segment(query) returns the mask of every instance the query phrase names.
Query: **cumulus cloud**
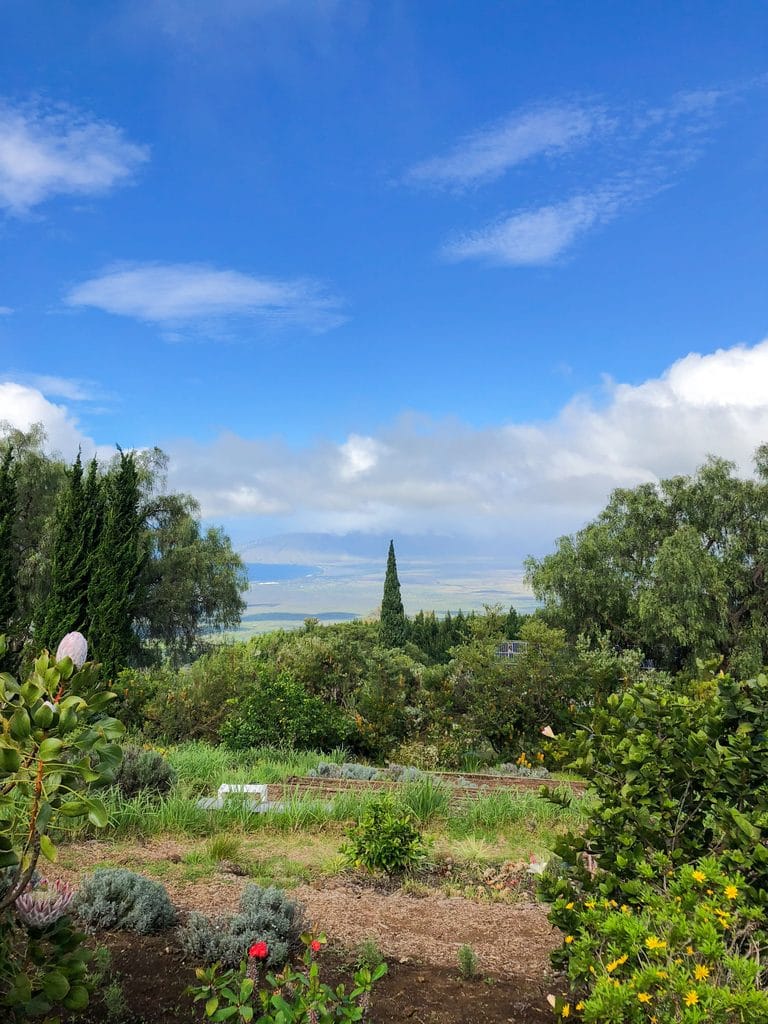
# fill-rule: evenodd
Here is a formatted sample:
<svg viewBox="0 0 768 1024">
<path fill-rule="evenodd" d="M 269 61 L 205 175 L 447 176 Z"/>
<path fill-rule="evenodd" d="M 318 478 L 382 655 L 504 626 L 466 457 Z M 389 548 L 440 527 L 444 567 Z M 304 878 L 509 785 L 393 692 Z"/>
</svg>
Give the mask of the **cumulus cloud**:
<svg viewBox="0 0 768 1024">
<path fill-rule="evenodd" d="M 181 263 L 173 264 L 151 263 L 115 266 L 73 288 L 64 299 L 69 306 L 88 306 L 111 313 L 171 327 L 238 317 L 255 318 L 265 323 L 301 325 L 317 331 L 327 330 L 344 322 L 338 299 L 327 292 L 318 282 L 301 278 L 284 280 L 252 275 L 233 270 L 223 270 L 204 264 Z"/>
<path fill-rule="evenodd" d="M 246 438 L 227 431 L 209 443 L 181 439 L 162 445 L 170 455 L 169 482 L 173 488 L 195 493 L 206 516 L 242 524 L 238 531 L 284 533 L 442 534 L 457 553 L 475 540 L 523 552 L 546 549 L 558 534 L 576 529 L 604 505 L 612 489 L 693 471 L 711 453 L 731 459 L 747 474 L 755 448 L 768 440 L 768 339 L 753 346 L 734 346 L 707 354 L 691 353 L 673 363 L 663 374 L 637 385 L 606 381 L 600 402 L 576 395 L 551 421 L 502 423 L 481 429 L 457 420 L 431 421 L 422 416 L 404 415 L 375 434 L 357 434 L 298 447 L 280 439 Z M 42 420 L 54 446 L 70 457 L 80 444 L 87 454 L 95 449 L 68 407 L 52 403 L 38 390 L 15 382 L 0 384 L 0 418 L 23 428 Z"/>
<path fill-rule="evenodd" d="M 505 423 L 480 430 L 457 420 L 427 422 L 423 417 L 403 416 L 372 438 L 353 434 L 340 443 L 323 442 L 300 448 L 278 441 L 251 440 L 225 433 L 209 445 L 170 445 L 173 484 L 198 494 L 207 516 L 274 518 L 290 531 L 318 530 L 332 532 L 402 530 L 553 539 L 557 532 L 574 529 L 601 508 L 612 489 L 693 470 L 711 453 L 731 458 L 749 473 L 754 449 L 768 438 L 768 393 L 761 392 L 761 383 L 768 379 L 768 340 L 752 347 L 739 346 L 705 355 L 693 353 L 675 362 L 663 375 L 636 386 L 607 381 L 600 404 L 577 395 L 553 420 L 542 423 Z"/>
<path fill-rule="evenodd" d="M 148 159 L 149 148 L 128 141 L 119 127 L 67 107 L 45 107 L 39 104 L 15 105 L 0 100 L 0 205 L 15 215 L 22 215 L 56 195 L 87 195 L 103 193 L 130 178 L 140 164 Z"/>
<path fill-rule="evenodd" d="M 602 108 L 574 105 L 549 105 L 517 112 L 494 124 L 483 128 L 462 138 L 448 155 L 430 158 L 414 165 L 405 175 L 406 182 L 439 185 L 463 186 L 494 180 L 516 165 L 542 155 L 562 154 L 584 143 L 590 138 L 610 125 Z"/>
<path fill-rule="evenodd" d="M 0 382 L 0 429 L 7 424 L 16 429 L 27 430 L 36 423 L 42 423 L 46 430 L 50 450 L 59 452 L 67 459 L 73 459 L 80 447 L 87 458 L 98 452 L 97 446 L 91 437 L 87 436 L 80 427 L 77 419 L 66 406 L 50 402 L 40 389 L 14 382 Z"/>
</svg>

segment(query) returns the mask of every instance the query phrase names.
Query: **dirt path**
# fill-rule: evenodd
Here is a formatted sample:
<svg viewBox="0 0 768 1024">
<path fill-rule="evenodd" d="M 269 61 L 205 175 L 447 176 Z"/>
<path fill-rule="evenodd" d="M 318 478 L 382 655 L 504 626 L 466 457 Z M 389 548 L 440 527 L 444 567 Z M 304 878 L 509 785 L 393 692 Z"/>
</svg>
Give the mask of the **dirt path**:
<svg viewBox="0 0 768 1024">
<path fill-rule="evenodd" d="M 499 977 L 519 977 L 539 981 L 549 968 L 549 954 L 560 942 L 557 932 L 551 927 L 542 906 L 523 901 L 512 904 L 486 904 L 436 893 L 418 898 L 401 892 L 381 893 L 364 886 L 330 880 L 325 883 L 299 887 L 292 894 L 306 906 L 310 921 L 347 949 L 353 949 L 367 938 L 373 938 L 385 955 L 402 961 L 456 967 L 458 949 L 465 944 L 472 946 L 480 961 L 480 969 Z"/>
</svg>

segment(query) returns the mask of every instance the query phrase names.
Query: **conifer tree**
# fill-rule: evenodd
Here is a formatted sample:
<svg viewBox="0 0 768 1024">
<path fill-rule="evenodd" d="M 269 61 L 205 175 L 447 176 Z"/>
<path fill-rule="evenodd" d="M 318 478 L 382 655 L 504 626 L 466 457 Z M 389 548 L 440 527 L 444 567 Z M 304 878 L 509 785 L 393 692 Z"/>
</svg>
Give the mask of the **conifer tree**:
<svg viewBox="0 0 768 1024">
<path fill-rule="evenodd" d="M 88 613 L 90 617 L 90 640 L 95 659 L 102 663 L 105 677 L 112 678 L 129 663 L 136 644 L 133 626 L 141 599 L 141 583 L 148 554 L 146 530 L 140 507 L 141 495 L 138 470 L 133 455 L 127 455 L 120 450 L 120 461 L 116 472 L 105 480 L 105 499 L 103 522 L 93 560 L 93 566 L 88 593 Z"/>
<path fill-rule="evenodd" d="M 393 541 L 391 539 L 389 548 L 382 600 L 380 622 L 380 629 L 381 641 L 385 647 L 403 647 L 407 639 L 407 622 L 402 601 Z"/>
<path fill-rule="evenodd" d="M 16 517 L 17 498 L 16 489 L 16 468 L 14 464 L 13 446 L 9 445 L 0 464 L 0 635 L 5 635 L 10 639 L 13 632 L 17 615 L 17 597 L 12 533 Z M 0 657 L 0 671 L 6 666 Z"/>
<path fill-rule="evenodd" d="M 81 456 L 79 451 L 76 460 L 68 474 L 68 485 L 61 495 L 57 505 L 51 564 L 51 573 L 48 591 L 35 616 L 35 645 L 53 650 L 64 635 L 72 631 L 82 631 L 85 625 L 85 613 L 90 572 L 90 552 L 84 529 L 86 517 Z"/>
</svg>

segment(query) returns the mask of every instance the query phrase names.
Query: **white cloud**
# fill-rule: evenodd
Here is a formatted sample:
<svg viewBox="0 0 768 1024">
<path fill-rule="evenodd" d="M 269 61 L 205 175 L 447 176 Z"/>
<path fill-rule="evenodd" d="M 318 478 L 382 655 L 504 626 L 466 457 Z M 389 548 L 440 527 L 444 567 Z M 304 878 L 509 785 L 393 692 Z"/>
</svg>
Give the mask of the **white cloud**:
<svg viewBox="0 0 768 1024">
<path fill-rule="evenodd" d="M 583 181 L 598 181 L 570 195 L 530 208 L 524 207 L 495 219 L 492 223 L 454 236 L 440 250 L 450 260 L 479 259 L 512 266 L 533 266 L 551 263 L 586 233 L 672 185 L 686 168 L 700 157 L 716 120 L 718 110 L 749 89 L 762 85 L 762 79 L 731 90 L 706 89 L 679 93 L 663 105 L 622 110 L 596 106 L 553 105 L 528 111 L 462 139 L 451 154 L 424 161 L 407 172 L 406 181 L 459 186 L 486 183 L 499 178 L 512 167 L 538 155 L 560 156 L 579 147 L 584 151 L 580 169 Z"/>
<path fill-rule="evenodd" d="M 502 264 L 516 266 L 548 265 L 568 248 L 583 234 L 599 222 L 606 222 L 616 215 L 622 204 L 622 198 L 618 192 L 606 189 L 592 194 L 576 196 L 564 202 L 516 213 L 484 228 L 458 237 L 444 246 L 442 252 L 447 259 L 456 260 L 479 258 Z"/>
<path fill-rule="evenodd" d="M 140 164 L 148 159 L 149 148 L 126 141 L 119 127 L 66 107 L 46 108 L 39 105 L 14 106 L 0 101 L 0 205 L 15 214 L 21 215 L 56 195 L 87 195 L 105 192 L 129 178 Z"/>
<path fill-rule="evenodd" d="M 207 515 L 215 517 L 271 517 L 285 531 L 439 532 L 495 537 L 500 545 L 527 542 L 528 549 L 550 542 L 561 531 L 574 529 L 601 508 L 612 489 L 695 469 L 711 453 L 734 459 L 748 473 L 754 448 L 768 439 L 768 391 L 760 387 L 768 378 L 768 340 L 752 347 L 739 346 L 706 355 L 691 354 L 675 362 L 663 375 L 636 386 L 607 382 L 602 404 L 577 396 L 552 420 L 544 423 L 507 423 L 480 430 L 459 421 L 426 422 L 422 417 L 404 416 L 373 437 L 352 435 L 340 444 L 325 442 L 303 448 L 224 434 L 210 444 L 170 445 L 173 485 L 196 493 Z"/>
<path fill-rule="evenodd" d="M 48 437 L 49 450 L 60 452 L 66 459 L 73 459 L 79 447 L 85 456 L 89 457 L 98 452 L 94 440 L 82 432 L 76 418 L 66 406 L 50 402 L 39 389 L 13 382 L 0 382 L 0 425 L 7 424 L 16 429 L 27 430 L 34 424 L 43 423 Z"/>
<path fill-rule="evenodd" d="M 0 306 L 0 316 L 8 316 L 13 315 L 14 311 L 11 307 L 5 306 Z"/>
<path fill-rule="evenodd" d="M 249 533 L 346 533 L 443 535 L 458 557 L 473 537 L 501 553 L 545 550 L 560 533 L 574 530 L 603 507 L 612 489 L 692 471 L 711 453 L 732 459 L 748 474 L 755 448 L 768 439 L 768 339 L 754 346 L 736 346 L 707 354 L 691 353 L 673 363 L 663 374 L 637 385 L 607 381 L 600 403 L 577 395 L 552 419 L 545 422 L 507 422 L 480 429 L 458 420 L 430 421 L 422 416 L 404 415 L 374 435 L 351 434 L 340 442 L 322 441 L 299 447 L 278 439 L 251 439 L 225 432 L 208 444 L 185 439 L 164 445 L 170 457 L 169 482 L 173 488 L 194 493 L 207 517 L 240 522 Z M 70 458 L 80 444 L 86 454 L 95 448 L 68 407 L 51 403 L 39 390 L 15 383 L 1 383 L 0 418 L 23 428 L 42 420 L 54 446 Z"/>
<path fill-rule="evenodd" d="M 319 331 L 329 329 L 345 321 L 339 310 L 340 302 L 316 282 L 306 279 L 283 280 L 251 275 L 232 270 L 221 270 L 207 265 L 187 263 L 171 264 L 152 263 L 116 266 L 72 289 L 65 300 L 70 306 L 89 306 L 111 313 L 169 326 L 237 317 L 248 317 L 272 324 L 299 324 Z"/>
<path fill-rule="evenodd" d="M 607 128 L 610 124 L 601 108 L 572 105 L 551 105 L 520 111 L 497 123 L 465 136 L 448 155 L 427 159 L 417 164 L 406 173 L 405 180 L 414 183 L 461 186 L 493 180 L 520 163 L 541 155 L 562 154 L 584 143 L 591 137 Z"/>
</svg>

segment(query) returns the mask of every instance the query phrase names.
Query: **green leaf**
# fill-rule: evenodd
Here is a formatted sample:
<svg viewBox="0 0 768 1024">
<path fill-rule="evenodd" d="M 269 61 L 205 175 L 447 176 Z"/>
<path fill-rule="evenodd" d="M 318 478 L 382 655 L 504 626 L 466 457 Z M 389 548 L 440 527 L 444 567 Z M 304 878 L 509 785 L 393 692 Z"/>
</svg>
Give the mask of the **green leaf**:
<svg viewBox="0 0 768 1024">
<path fill-rule="evenodd" d="M 64 746 L 63 741 L 54 737 L 49 737 L 40 744 L 38 755 L 43 762 L 54 760 L 57 758 Z"/>
<path fill-rule="evenodd" d="M 84 985 L 76 984 L 70 990 L 63 1002 L 64 1007 L 73 1011 L 81 1011 L 87 1007 L 89 1000 L 89 994 L 88 990 Z"/>
<path fill-rule="evenodd" d="M 40 847 L 42 855 L 51 863 L 55 863 L 58 857 L 57 850 L 50 838 L 45 834 L 41 834 L 39 837 Z"/>
<path fill-rule="evenodd" d="M 89 808 L 88 813 L 88 820 L 98 828 L 104 828 L 108 823 L 108 814 L 106 808 L 101 800 L 97 799 L 88 799 Z"/>
<path fill-rule="evenodd" d="M 11 717 L 10 722 L 10 732 L 12 737 L 17 740 L 23 740 L 29 737 L 31 730 L 31 725 L 29 715 L 25 708 L 17 708 Z"/>
<path fill-rule="evenodd" d="M 70 983 L 64 974 L 58 971 L 53 971 L 42 978 L 42 987 L 46 997 L 54 1002 L 59 1002 L 70 992 Z"/>
<path fill-rule="evenodd" d="M 211 1017 L 214 1013 L 218 1007 L 219 1003 L 218 997 L 214 996 L 207 1000 L 205 1007 L 205 1011 L 207 1016 Z"/>
</svg>

